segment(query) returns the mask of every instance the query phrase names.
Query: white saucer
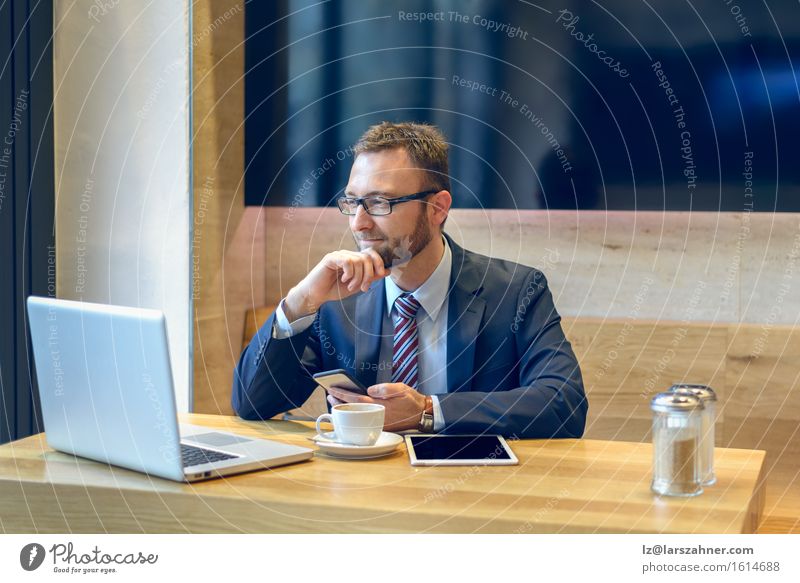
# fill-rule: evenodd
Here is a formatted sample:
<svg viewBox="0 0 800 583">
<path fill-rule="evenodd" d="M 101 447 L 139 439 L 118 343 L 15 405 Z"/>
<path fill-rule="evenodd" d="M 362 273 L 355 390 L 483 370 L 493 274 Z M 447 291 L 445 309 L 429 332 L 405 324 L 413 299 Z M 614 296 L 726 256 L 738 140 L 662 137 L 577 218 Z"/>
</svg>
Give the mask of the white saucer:
<svg viewBox="0 0 800 583">
<path fill-rule="evenodd" d="M 328 432 L 321 435 L 316 435 L 310 439 L 319 446 L 321 451 L 329 455 L 342 458 L 355 459 L 361 459 L 377 457 L 386 455 L 392 452 L 404 441 L 402 437 L 394 433 L 382 432 L 376 443 L 370 446 L 361 446 L 349 444 L 343 444 L 335 441 L 333 432 Z"/>
</svg>

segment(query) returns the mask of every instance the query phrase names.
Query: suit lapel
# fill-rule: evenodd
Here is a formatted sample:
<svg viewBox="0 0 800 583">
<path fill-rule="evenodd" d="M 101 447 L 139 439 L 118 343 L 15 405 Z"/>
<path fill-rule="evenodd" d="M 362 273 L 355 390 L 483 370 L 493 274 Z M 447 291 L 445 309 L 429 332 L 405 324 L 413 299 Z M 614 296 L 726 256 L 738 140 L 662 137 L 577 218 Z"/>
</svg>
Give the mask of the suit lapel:
<svg viewBox="0 0 800 583">
<path fill-rule="evenodd" d="M 385 302 L 385 292 L 384 281 L 380 280 L 371 286 L 369 290 L 356 298 L 355 331 L 355 360 L 353 364 L 354 372 L 365 386 L 370 386 L 376 383 L 377 373 L 377 367 L 382 339 L 383 309 Z"/>
<path fill-rule="evenodd" d="M 474 369 L 475 346 L 486 305 L 486 301 L 479 297 L 482 290 L 481 283 L 481 276 L 468 255 L 446 235 L 453 255 L 448 311 L 447 358 L 448 365 L 447 376 L 448 392 L 469 390 Z"/>
</svg>

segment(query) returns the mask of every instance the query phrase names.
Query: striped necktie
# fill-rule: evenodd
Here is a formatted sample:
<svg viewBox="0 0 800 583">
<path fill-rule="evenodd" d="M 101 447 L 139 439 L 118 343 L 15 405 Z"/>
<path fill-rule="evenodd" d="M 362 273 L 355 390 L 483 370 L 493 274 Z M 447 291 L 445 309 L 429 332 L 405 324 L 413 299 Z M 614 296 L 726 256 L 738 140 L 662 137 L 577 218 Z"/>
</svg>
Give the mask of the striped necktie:
<svg viewBox="0 0 800 583">
<path fill-rule="evenodd" d="M 396 320 L 394 330 L 392 382 L 401 382 L 415 389 L 418 381 L 418 364 L 417 360 L 418 348 L 418 337 L 416 315 L 420 305 L 413 295 L 405 293 L 396 298 L 394 305 L 399 316 Z"/>
</svg>

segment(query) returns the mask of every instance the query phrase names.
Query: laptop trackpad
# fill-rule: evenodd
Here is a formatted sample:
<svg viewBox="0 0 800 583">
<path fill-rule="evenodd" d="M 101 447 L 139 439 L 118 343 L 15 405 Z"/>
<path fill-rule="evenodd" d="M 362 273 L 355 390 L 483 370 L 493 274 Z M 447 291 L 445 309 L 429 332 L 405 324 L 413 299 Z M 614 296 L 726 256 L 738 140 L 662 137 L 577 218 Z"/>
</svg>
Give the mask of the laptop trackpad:
<svg viewBox="0 0 800 583">
<path fill-rule="evenodd" d="M 208 445 L 221 447 L 241 443 L 246 443 L 252 441 L 251 439 L 240 437 L 230 434 L 226 434 L 214 432 L 186 436 L 182 439 L 189 441 L 201 443 Z"/>
</svg>

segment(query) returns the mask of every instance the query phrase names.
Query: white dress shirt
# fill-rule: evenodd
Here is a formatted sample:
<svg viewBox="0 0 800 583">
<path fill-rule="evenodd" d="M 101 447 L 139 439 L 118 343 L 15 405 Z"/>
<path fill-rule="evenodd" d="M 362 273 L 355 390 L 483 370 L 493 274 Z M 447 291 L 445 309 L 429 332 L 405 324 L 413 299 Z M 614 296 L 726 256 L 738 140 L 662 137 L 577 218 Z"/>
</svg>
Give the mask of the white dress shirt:
<svg viewBox="0 0 800 583">
<path fill-rule="evenodd" d="M 421 306 L 417 314 L 418 342 L 418 392 L 432 397 L 434 424 L 434 431 L 441 431 L 445 424 L 437 394 L 447 393 L 447 341 L 448 291 L 452 266 L 452 251 L 443 236 L 444 253 L 437 267 L 428 279 L 412 293 Z M 272 334 L 275 339 L 284 339 L 304 331 L 313 324 L 316 314 L 305 316 L 290 323 L 283 312 L 283 300 L 276 310 L 276 316 Z M 406 292 L 395 284 L 391 277 L 386 277 L 385 282 L 386 304 L 394 325 L 399 317 L 394 305 L 396 298 Z M 379 362 L 391 361 L 392 342 L 382 342 Z M 378 383 L 391 382 L 391 371 L 381 368 L 378 372 L 377 379 Z"/>
<path fill-rule="evenodd" d="M 452 262 L 452 253 L 447 242 L 444 238 L 444 253 L 437 267 L 428 279 L 411 293 L 421 306 L 417 313 L 418 351 L 418 382 L 417 391 L 423 394 L 432 396 L 434 424 L 434 431 L 440 431 L 445 425 L 437 394 L 447 393 L 447 338 L 448 292 Z M 387 311 L 391 314 L 393 326 L 400 317 L 394 306 L 395 299 L 405 292 L 395 284 L 391 277 L 386 277 L 385 284 Z M 378 370 L 378 382 L 391 382 L 391 370 Z M 392 345 L 387 356 L 391 357 Z"/>
</svg>

